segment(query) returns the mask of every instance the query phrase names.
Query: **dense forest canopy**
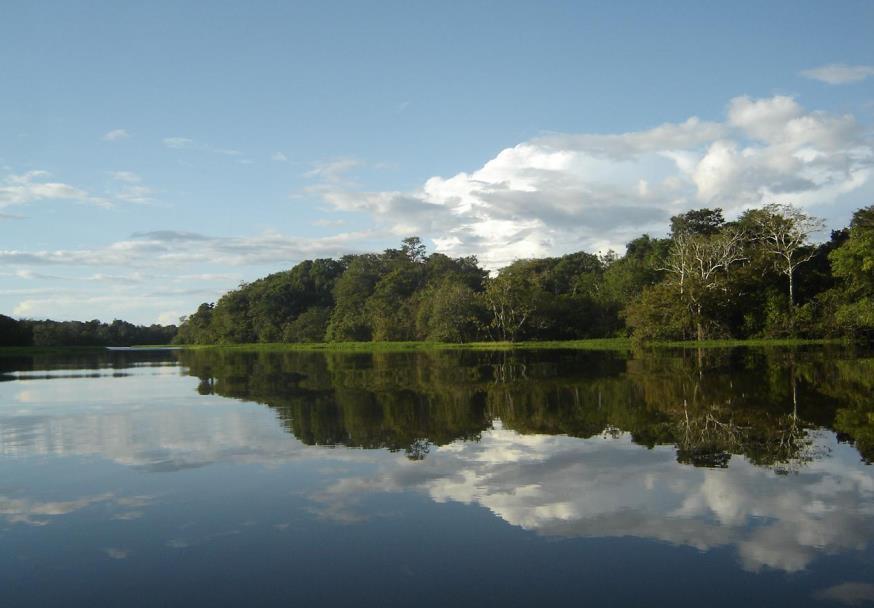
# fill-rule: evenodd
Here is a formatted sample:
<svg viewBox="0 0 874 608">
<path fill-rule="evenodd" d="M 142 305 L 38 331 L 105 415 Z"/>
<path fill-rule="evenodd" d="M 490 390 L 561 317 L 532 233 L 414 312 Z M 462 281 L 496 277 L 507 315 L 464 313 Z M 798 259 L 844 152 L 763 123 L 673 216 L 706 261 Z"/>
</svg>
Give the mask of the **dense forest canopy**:
<svg viewBox="0 0 874 608">
<path fill-rule="evenodd" d="M 720 209 L 697 209 L 672 217 L 668 238 L 642 236 L 628 243 L 625 256 L 579 252 L 557 257 L 518 260 L 492 276 L 472 257 L 452 258 L 440 253 L 428 253 L 418 237 L 405 238 L 400 248 L 379 253 L 304 261 L 287 271 L 275 273 L 229 292 L 214 303 L 204 303 L 181 323 L 175 342 L 186 344 L 216 344 L 258 342 L 376 341 L 413 340 L 464 342 L 479 340 L 559 340 L 633 335 L 640 339 L 701 339 L 710 338 L 868 336 L 874 331 L 874 206 L 857 210 L 849 228 L 832 232 L 829 240 L 813 244 L 823 222 L 790 205 L 771 204 L 744 212 L 736 221 L 726 222 Z"/>
</svg>

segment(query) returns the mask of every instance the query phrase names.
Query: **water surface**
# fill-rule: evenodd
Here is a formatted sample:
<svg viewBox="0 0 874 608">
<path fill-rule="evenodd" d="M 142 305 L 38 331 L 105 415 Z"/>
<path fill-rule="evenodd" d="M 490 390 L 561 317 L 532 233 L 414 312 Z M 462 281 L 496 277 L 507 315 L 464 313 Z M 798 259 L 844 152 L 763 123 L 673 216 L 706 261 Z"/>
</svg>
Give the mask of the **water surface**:
<svg viewBox="0 0 874 608">
<path fill-rule="evenodd" d="M 840 348 L 679 351 L 633 354 L 576 351 L 367 353 L 248 353 L 236 351 L 125 351 L 76 356 L 0 357 L 0 601 L 4 606 L 225 605 L 521 606 L 552 603 L 602 605 L 861 605 L 874 599 L 874 433 L 874 357 Z"/>
</svg>

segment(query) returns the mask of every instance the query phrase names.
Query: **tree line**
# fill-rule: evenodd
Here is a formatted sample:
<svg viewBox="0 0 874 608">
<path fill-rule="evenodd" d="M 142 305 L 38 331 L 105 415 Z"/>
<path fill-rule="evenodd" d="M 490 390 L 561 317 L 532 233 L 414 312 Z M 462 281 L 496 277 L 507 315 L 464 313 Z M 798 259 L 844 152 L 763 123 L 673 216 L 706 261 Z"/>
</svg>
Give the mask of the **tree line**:
<svg viewBox="0 0 874 608">
<path fill-rule="evenodd" d="M 0 346 L 76 346 L 87 347 L 170 344 L 177 334 L 177 327 L 173 325 L 137 325 L 121 320 L 115 320 L 110 323 L 104 323 L 97 320 L 86 321 L 18 320 L 0 314 Z"/>
<path fill-rule="evenodd" d="M 428 253 L 418 237 L 406 238 L 398 249 L 331 259 L 310 260 L 231 290 L 214 303 L 203 303 L 177 326 L 139 326 L 125 322 L 21 320 L 0 316 L 0 345 L 73 346 L 107 346 L 141 344 L 220 344 L 262 342 L 432 341 L 442 342 L 556 340 L 632 336 L 640 340 L 736 338 L 874 336 L 874 205 L 856 211 L 848 228 L 832 231 L 829 239 L 816 244 L 812 241 L 824 223 L 792 205 L 771 204 L 744 212 L 736 221 L 726 222 L 720 209 L 697 209 L 672 217 L 669 235 L 663 239 L 643 235 L 628 243 L 625 255 L 579 252 L 557 257 L 517 260 L 491 277 L 474 256 L 453 258 L 440 253 Z"/>
<path fill-rule="evenodd" d="M 625 255 L 578 252 L 558 257 L 518 260 L 492 276 L 472 257 L 452 258 L 440 253 L 428 253 L 418 237 L 405 238 L 400 248 L 375 253 L 304 261 L 287 271 L 272 274 L 228 292 L 215 303 L 204 303 L 181 323 L 175 342 L 186 344 L 216 344 L 258 342 L 433 341 L 455 342 L 583 339 L 632 335 L 640 339 L 683 339 L 860 336 L 874 333 L 874 205 L 856 211 L 849 227 L 831 232 L 830 239 L 815 245 L 812 240 L 824 222 L 791 205 L 771 204 L 744 212 L 736 221 L 725 221 L 721 209 L 697 209 L 673 217 L 667 238 L 644 235 L 628 243 Z"/>
</svg>

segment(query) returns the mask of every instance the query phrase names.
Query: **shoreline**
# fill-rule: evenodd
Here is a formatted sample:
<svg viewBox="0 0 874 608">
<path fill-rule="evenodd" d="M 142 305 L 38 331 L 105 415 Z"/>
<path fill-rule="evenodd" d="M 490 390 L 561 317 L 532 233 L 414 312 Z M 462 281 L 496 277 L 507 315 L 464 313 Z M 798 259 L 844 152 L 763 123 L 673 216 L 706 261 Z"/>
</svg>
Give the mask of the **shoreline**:
<svg viewBox="0 0 874 608">
<path fill-rule="evenodd" d="M 597 339 L 554 341 L 445 343 L 439 342 L 399 342 L 283 343 L 210 344 L 198 345 L 145 345 L 126 347 L 82 346 L 58 346 L 0 347 L 0 356 L 66 354 L 77 353 L 81 354 L 159 350 L 203 350 L 208 349 L 262 352 L 305 351 L 340 352 L 390 352 L 456 350 L 562 350 L 625 351 L 652 348 L 695 348 L 782 347 L 831 345 L 851 345 L 855 342 L 843 338 L 815 339 L 735 339 L 692 341 L 652 341 L 636 343 L 630 338 Z"/>
</svg>

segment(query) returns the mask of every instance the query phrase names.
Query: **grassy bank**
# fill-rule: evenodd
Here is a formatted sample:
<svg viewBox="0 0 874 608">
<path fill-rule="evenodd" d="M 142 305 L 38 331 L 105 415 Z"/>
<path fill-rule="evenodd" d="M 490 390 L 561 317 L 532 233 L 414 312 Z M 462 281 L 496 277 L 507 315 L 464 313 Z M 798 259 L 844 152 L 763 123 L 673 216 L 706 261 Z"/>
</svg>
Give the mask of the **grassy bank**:
<svg viewBox="0 0 874 608">
<path fill-rule="evenodd" d="M 844 340 L 828 339 L 773 339 L 682 341 L 661 341 L 636 344 L 629 338 L 612 338 L 565 341 L 493 342 L 475 342 L 466 344 L 415 341 L 407 342 L 357 342 L 335 343 L 265 343 L 218 345 L 195 345 L 185 346 L 186 349 L 215 349 L 265 352 L 280 351 L 360 351 L 365 352 L 408 351 L 457 350 L 461 349 L 474 350 L 514 350 L 561 349 L 627 351 L 637 348 L 718 348 L 745 347 L 785 347 L 848 343 Z"/>
</svg>

